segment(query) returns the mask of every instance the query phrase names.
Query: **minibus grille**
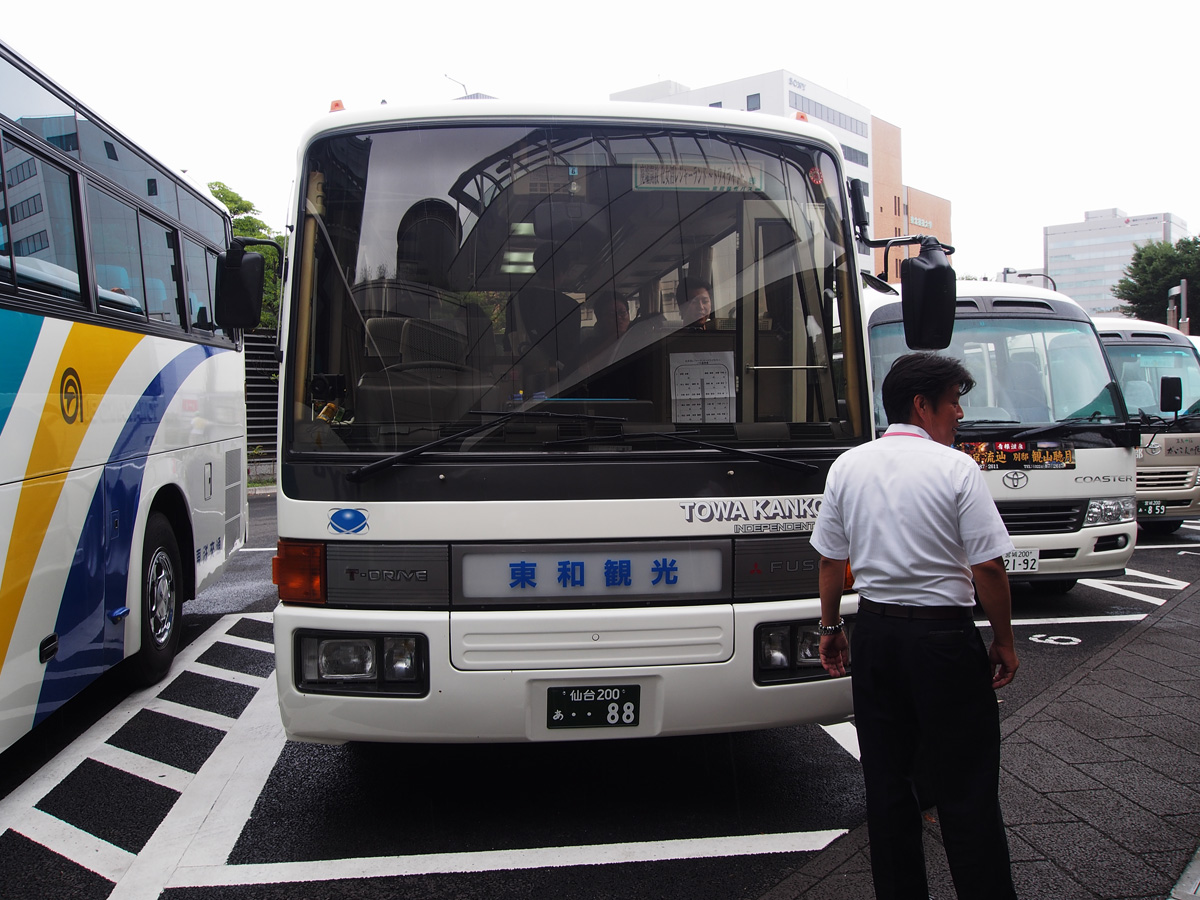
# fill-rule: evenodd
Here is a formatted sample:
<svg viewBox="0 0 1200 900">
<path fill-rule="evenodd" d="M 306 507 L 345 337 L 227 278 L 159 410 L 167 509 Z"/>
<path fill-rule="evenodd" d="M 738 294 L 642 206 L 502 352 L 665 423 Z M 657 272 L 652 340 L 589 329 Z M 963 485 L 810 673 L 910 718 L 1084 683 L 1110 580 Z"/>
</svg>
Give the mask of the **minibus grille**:
<svg viewBox="0 0 1200 900">
<path fill-rule="evenodd" d="M 1045 503 L 996 503 L 1009 534 L 1016 535 L 1042 533 L 1069 533 L 1081 530 L 1087 506 L 1086 499 L 1073 502 Z"/>
<path fill-rule="evenodd" d="M 1137 472 L 1137 490 L 1186 490 L 1194 486 L 1196 477 L 1196 468 L 1151 468 L 1147 469 L 1139 468 Z"/>
</svg>

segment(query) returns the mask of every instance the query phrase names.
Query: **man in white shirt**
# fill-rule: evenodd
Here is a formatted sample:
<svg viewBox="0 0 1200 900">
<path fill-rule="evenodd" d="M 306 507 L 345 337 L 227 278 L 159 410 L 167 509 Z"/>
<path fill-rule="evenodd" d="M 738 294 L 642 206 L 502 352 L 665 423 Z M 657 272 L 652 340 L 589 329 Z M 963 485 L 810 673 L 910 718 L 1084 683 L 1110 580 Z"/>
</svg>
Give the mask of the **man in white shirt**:
<svg viewBox="0 0 1200 900">
<path fill-rule="evenodd" d="M 922 817 L 913 782 L 918 748 L 929 756 L 944 845 L 959 898 L 1015 900 L 1008 849 L 998 798 L 1000 734 L 995 690 L 1011 682 L 1018 666 L 1011 623 L 1011 600 L 1002 556 L 1013 546 L 975 461 L 951 446 L 962 411 L 959 398 L 975 384 L 959 360 L 919 352 L 898 358 L 883 382 L 883 401 L 890 425 L 884 437 L 846 452 L 831 466 L 811 545 L 820 553 L 819 576 L 822 617 L 821 662 L 832 676 L 843 676 L 851 662 L 855 713 L 866 792 L 873 875 L 877 900 L 926 900 L 928 893 L 922 841 Z M 848 562 L 861 600 L 850 644 L 843 632 L 839 610 Z M 986 649 L 972 618 L 976 599 L 994 630 L 991 647 Z"/>
</svg>

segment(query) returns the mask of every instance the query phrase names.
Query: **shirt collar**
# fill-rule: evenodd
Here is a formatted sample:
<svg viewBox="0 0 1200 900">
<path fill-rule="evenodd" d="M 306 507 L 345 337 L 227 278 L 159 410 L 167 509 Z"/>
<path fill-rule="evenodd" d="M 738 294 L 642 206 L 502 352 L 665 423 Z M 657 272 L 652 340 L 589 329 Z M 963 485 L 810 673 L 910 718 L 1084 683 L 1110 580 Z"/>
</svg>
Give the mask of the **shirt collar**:
<svg viewBox="0 0 1200 900">
<path fill-rule="evenodd" d="M 933 440 L 927 431 L 916 425 L 905 423 L 900 423 L 896 424 L 891 424 L 883 436 L 901 435 L 915 435 L 929 440 Z"/>
</svg>

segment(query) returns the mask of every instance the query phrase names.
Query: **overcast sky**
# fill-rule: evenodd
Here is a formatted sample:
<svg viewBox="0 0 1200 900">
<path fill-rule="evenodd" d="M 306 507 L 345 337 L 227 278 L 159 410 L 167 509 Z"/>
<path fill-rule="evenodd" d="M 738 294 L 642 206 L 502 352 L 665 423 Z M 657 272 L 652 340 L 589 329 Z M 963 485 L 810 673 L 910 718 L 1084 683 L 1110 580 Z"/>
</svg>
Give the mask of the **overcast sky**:
<svg viewBox="0 0 1200 900">
<path fill-rule="evenodd" d="M 467 89 L 507 99 L 604 101 L 611 93 L 664 79 L 694 87 L 784 69 L 868 107 L 874 115 L 902 128 L 904 183 L 950 200 L 957 272 L 989 278 L 1003 267 L 1041 267 L 1043 226 L 1081 221 L 1086 210 L 1119 207 L 1130 215 L 1171 212 L 1185 219 L 1190 234 L 1200 230 L 1200 121 L 1195 98 L 1200 62 L 1200 4 L 1193 0 L 991 2 L 978 4 L 853 2 L 661 3 L 621 0 L 584 4 L 466 0 L 255 4 L 171 4 L 156 0 L 64 0 L 4 17 L 0 38 L 164 163 L 205 181 L 220 180 L 251 201 L 275 230 L 284 226 L 300 134 L 338 98 L 350 107 L 451 100 Z"/>
</svg>

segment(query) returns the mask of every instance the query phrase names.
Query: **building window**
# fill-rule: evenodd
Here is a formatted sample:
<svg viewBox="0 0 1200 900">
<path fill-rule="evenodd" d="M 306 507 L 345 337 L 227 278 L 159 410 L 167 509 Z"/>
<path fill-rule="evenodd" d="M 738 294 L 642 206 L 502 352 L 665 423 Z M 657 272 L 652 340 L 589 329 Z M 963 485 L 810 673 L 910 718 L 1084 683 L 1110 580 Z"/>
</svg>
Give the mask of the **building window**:
<svg viewBox="0 0 1200 900">
<path fill-rule="evenodd" d="M 722 108 L 722 102 L 718 101 L 719 102 L 714 102 L 709 104 L 709 108 Z"/>
<path fill-rule="evenodd" d="M 30 256 L 39 251 L 48 248 L 49 244 L 47 232 L 43 230 L 20 240 L 15 241 L 13 245 L 14 249 L 14 256 L 21 257 Z"/>
<path fill-rule="evenodd" d="M 37 171 L 36 163 L 34 159 L 27 159 L 26 161 L 8 170 L 6 174 L 7 186 L 12 187 L 36 175 Z"/>
<path fill-rule="evenodd" d="M 43 208 L 41 194 L 39 193 L 13 206 L 10 213 L 10 218 L 12 225 L 24 219 L 42 212 Z"/>
<path fill-rule="evenodd" d="M 899 196 L 894 196 L 894 215 L 899 216 L 901 215 L 901 200 Z"/>
<path fill-rule="evenodd" d="M 110 141 L 105 141 L 103 142 L 105 149 L 106 155 L 109 160 L 118 161 L 118 154 L 114 143 Z"/>
<path fill-rule="evenodd" d="M 867 124 L 862 121 L 814 101 L 794 91 L 789 91 L 789 105 L 794 109 L 801 111 L 807 115 L 830 123 L 864 137 L 869 137 L 869 129 Z"/>
<path fill-rule="evenodd" d="M 746 101 L 746 107 L 747 111 L 756 111 L 761 109 L 761 101 L 759 92 L 747 96 Z"/>
<path fill-rule="evenodd" d="M 869 166 L 869 155 L 865 152 L 849 147 L 845 145 L 841 145 L 844 157 L 848 162 L 852 162 L 865 167 Z"/>
</svg>

